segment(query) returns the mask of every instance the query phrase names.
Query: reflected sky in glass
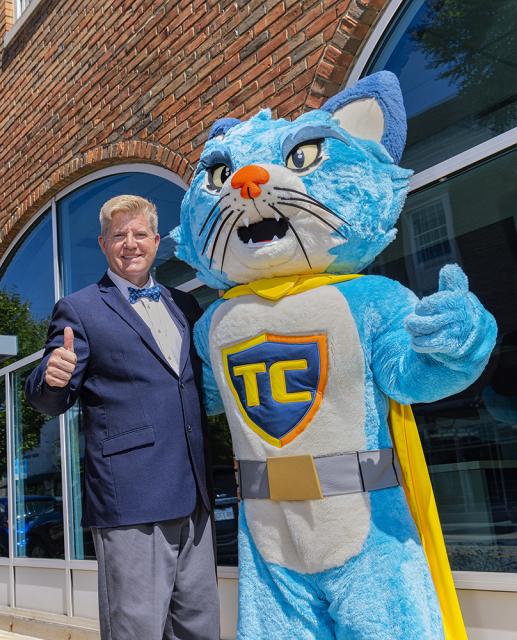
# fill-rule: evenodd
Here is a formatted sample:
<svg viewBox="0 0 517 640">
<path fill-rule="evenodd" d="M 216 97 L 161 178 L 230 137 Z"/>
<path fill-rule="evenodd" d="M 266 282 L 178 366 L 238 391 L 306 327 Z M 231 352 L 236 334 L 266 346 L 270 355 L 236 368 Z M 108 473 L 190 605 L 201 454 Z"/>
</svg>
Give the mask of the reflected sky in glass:
<svg viewBox="0 0 517 640">
<path fill-rule="evenodd" d="M 80 188 L 63 198 L 58 204 L 58 217 L 63 279 L 63 296 L 98 281 L 101 278 L 107 267 L 105 258 L 98 245 L 99 225 L 99 210 L 108 199 L 118 195 L 131 194 L 142 196 L 153 202 L 157 206 L 159 221 L 159 232 L 162 239 L 155 264 L 157 278 L 165 284 L 172 285 L 189 279 L 194 276 L 190 268 L 176 260 L 173 254 L 175 244 L 168 236 L 170 230 L 179 224 L 179 211 L 184 192 L 182 188 L 165 179 L 151 174 L 130 172 L 99 179 Z"/>
<path fill-rule="evenodd" d="M 11 294 L 18 294 L 21 300 L 29 302 L 32 318 L 39 321 L 49 317 L 54 303 L 53 265 L 52 242 L 52 227 L 50 213 L 46 213 L 24 239 L 20 245 L 12 250 L 12 257 L 8 259 L 0 274 L 0 291 L 6 291 Z"/>
<path fill-rule="evenodd" d="M 433 165 L 517 126 L 517 3 L 513 0 L 504 0 L 496 3 L 483 0 L 418 0 L 405 3 L 395 22 L 380 42 L 363 75 L 383 69 L 389 70 L 397 75 L 401 83 L 408 120 L 408 141 L 402 164 L 417 171 Z"/>
</svg>

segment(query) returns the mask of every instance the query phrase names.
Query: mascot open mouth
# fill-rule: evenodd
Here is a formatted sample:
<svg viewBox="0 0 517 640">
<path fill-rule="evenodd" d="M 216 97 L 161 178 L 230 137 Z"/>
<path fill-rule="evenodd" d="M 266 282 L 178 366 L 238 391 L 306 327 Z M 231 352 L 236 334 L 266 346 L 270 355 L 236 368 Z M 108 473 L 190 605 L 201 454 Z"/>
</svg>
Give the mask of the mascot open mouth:
<svg viewBox="0 0 517 640">
<path fill-rule="evenodd" d="M 237 231 L 239 239 L 245 244 L 250 245 L 271 242 L 282 238 L 286 235 L 288 228 L 288 223 L 286 219 L 282 217 L 278 221 L 274 218 L 268 218 L 264 219 L 259 222 L 239 227 Z"/>
</svg>

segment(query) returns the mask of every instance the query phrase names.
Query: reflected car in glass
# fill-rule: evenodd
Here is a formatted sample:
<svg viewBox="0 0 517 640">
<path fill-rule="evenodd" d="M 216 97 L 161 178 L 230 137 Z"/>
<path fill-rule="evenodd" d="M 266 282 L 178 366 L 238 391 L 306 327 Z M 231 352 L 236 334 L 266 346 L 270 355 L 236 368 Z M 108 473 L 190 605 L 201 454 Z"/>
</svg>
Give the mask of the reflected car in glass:
<svg viewBox="0 0 517 640">
<path fill-rule="evenodd" d="M 18 510 L 16 532 L 16 557 L 60 558 L 64 557 L 63 509 L 61 497 L 48 496 L 25 496 L 24 501 L 19 503 Z"/>
<path fill-rule="evenodd" d="M 238 511 L 238 499 L 234 471 L 231 466 L 214 466 L 213 471 L 215 494 L 214 517 L 216 534 L 217 562 L 218 566 L 237 566 L 237 533 Z"/>
</svg>

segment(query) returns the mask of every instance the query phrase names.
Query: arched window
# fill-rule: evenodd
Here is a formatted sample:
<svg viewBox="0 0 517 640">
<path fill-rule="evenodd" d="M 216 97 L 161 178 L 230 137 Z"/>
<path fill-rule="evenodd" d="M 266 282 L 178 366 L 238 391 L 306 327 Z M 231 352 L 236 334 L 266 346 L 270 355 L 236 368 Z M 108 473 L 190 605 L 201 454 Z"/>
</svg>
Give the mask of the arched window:
<svg viewBox="0 0 517 640">
<path fill-rule="evenodd" d="M 106 269 L 106 261 L 98 246 L 99 210 L 108 199 L 121 194 L 136 194 L 147 198 L 157 206 L 161 241 L 153 273 L 158 282 L 192 292 L 204 306 L 218 295 L 200 284 L 191 268 L 174 257 L 174 243 L 169 234 L 179 223 L 180 204 L 187 186 L 173 172 L 151 165 L 131 164 L 112 167 L 88 175 L 60 192 L 19 234 L 0 262 L 0 334 L 18 336 L 18 355 L 0 365 L 0 603 L 9 604 L 1 594 L 15 591 L 15 585 L 3 588 L 4 576 L 8 583 L 15 572 L 2 574 L 2 564 L 30 563 L 32 558 L 45 558 L 48 566 L 64 569 L 63 561 L 89 560 L 95 558 L 90 533 L 81 528 L 81 494 L 84 448 L 84 433 L 79 403 L 59 419 L 46 417 L 32 410 L 25 401 L 23 390 L 26 378 L 40 358 L 53 305 L 57 299 L 99 280 Z M 236 564 L 236 500 L 230 440 L 224 419 L 214 422 L 214 457 L 219 508 L 219 562 L 226 564 Z M 73 589 L 73 580 L 63 580 L 63 592 Z M 16 522 L 16 526 L 9 532 L 8 522 Z M 56 613 L 66 613 L 57 604 Z M 16 606 L 25 606 L 20 599 Z M 74 601 L 65 596 L 64 602 Z"/>
<path fill-rule="evenodd" d="M 354 68 L 350 81 L 381 69 L 391 69 L 400 79 L 408 115 L 408 141 L 402 164 L 416 171 L 407 203 L 400 220 L 398 238 L 369 269 L 401 281 L 422 296 L 436 291 L 440 266 L 453 261 L 461 265 L 469 277 L 470 287 L 497 318 L 499 335 L 495 353 L 482 377 L 465 392 L 432 404 L 414 407 L 433 483 L 451 564 L 455 570 L 474 571 L 517 572 L 517 546 L 510 542 L 517 538 L 517 121 L 517 4 L 509 0 L 493 3 L 476 0 L 395 0 L 388 8 Z"/>
</svg>

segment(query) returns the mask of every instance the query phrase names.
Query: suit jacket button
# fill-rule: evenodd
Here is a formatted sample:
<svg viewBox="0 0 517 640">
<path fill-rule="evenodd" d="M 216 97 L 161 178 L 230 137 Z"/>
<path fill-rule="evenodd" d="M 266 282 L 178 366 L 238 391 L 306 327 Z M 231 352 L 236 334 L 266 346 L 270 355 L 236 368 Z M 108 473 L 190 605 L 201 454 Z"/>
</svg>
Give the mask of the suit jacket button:
<svg viewBox="0 0 517 640">
<path fill-rule="evenodd" d="M 180 382 L 180 385 L 179 385 L 181 389 L 184 389 L 184 383 L 182 382 Z"/>
<path fill-rule="evenodd" d="M 187 431 L 190 432 L 192 431 L 192 428 L 190 424 L 188 424 L 187 427 Z"/>
</svg>

